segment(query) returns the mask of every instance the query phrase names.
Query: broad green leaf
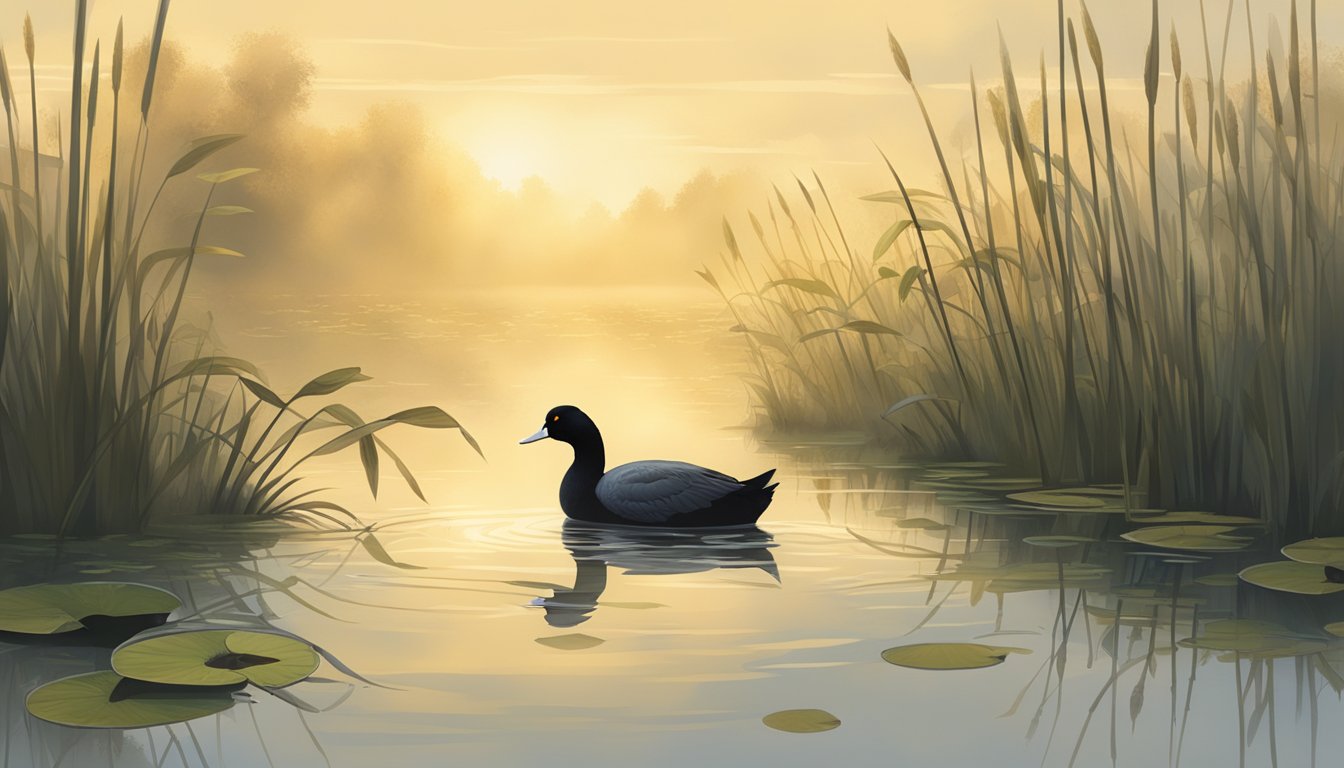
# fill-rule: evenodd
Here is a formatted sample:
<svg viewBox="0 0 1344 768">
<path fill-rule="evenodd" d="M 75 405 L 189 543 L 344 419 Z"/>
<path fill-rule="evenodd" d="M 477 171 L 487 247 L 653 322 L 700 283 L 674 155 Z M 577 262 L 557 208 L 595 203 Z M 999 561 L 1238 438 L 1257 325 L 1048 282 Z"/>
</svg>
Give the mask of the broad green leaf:
<svg viewBox="0 0 1344 768">
<path fill-rule="evenodd" d="M 194 141 L 190 144 L 187 151 L 176 161 L 167 174 L 168 179 L 191 169 L 215 153 L 243 138 L 243 134 L 221 134 L 201 138 Z"/>
<path fill-rule="evenodd" d="M 287 635 L 234 629 L 201 629 L 196 630 L 160 632 L 147 637 L 133 638 L 114 650 L 111 659 L 112 667 L 119 675 L 147 682 L 176 685 L 226 685 L 249 682 L 266 687 L 283 687 L 308 677 L 319 665 L 319 657 L 311 645 Z"/>
<path fill-rule="evenodd" d="M 205 689 L 195 687 L 146 684 L 128 680 L 111 671 L 100 671 L 64 678 L 44 685 L 29 693 L 26 702 L 28 711 L 36 717 L 49 722 L 72 727 L 126 729 L 164 725 L 191 720 L 225 711 L 235 704 L 232 694 L 236 687 Z"/>
<path fill-rule="evenodd" d="M 772 280 L 765 284 L 766 288 L 785 286 L 813 294 L 835 298 L 839 296 L 830 285 L 820 280 L 800 278 L 782 278 L 784 279 Z"/>
<path fill-rule="evenodd" d="M 282 398 L 265 386 L 251 379 L 244 377 L 240 377 L 241 383 L 258 398 L 277 408 L 286 408 L 287 405 Z"/>
<path fill-rule="evenodd" d="M 206 209 L 205 213 L 209 216 L 230 216 L 254 213 L 253 210 L 244 206 L 234 205 L 216 205 Z"/>
<path fill-rule="evenodd" d="M 991 646 L 973 643 L 922 643 L 890 648 L 882 652 L 882 658 L 892 665 L 925 670 L 963 670 L 989 667 L 1002 663 L 1009 653 L 1030 653 L 1022 649 Z"/>
<path fill-rule="evenodd" d="M 1282 548 L 1282 554 L 1292 560 L 1303 563 L 1323 565 L 1330 564 L 1336 564 L 1344 562 L 1344 537 L 1331 537 L 1327 538 L 1315 538 L 1293 543 Z"/>
<path fill-rule="evenodd" d="M 241 167 L 219 172 L 198 174 L 196 178 L 214 184 L 219 184 L 254 173 L 261 169 L 256 168 Z"/>
<path fill-rule="evenodd" d="M 881 258 L 897 239 L 912 223 L 909 219 L 902 219 L 891 225 L 878 240 L 873 251 L 873 260 L 876 261 Z"/>
<path fill-rule="evenodd" d="M 1260 564 L 1248 567 L 1239 573 L 1239 577 L 1245 582 L 1271 590 L 1306 595 L 1325 595 L 1344 591 L 1344 583 L 1338 583 L 1327 580 L 1323 565 L 1286 561 Z"/>
<path fill-rule="evenodd" d="M 346 367 L 327 372 L 311 380 L 300 389 L 293 399 L 297 400 L 308 397 L 331 394 L 352 383 L 370 380 L 371 377 L 362 374 L 360 367 Z"/>
<path fill-rule="evenodd" d="M 765 716 L 761 721 L 767 726 L 773 729 L 790 733 L 814 733 L 832 730 L 841 725 L 841 721 L 832 714 L 824 710 L 816 709 L 794 709 L 775 712 Z"/>
<path fill-rule="evenodd" d="M 1219 552 L 1224 551 L 1238 551 L 1247 547 L 1252 539 L 1228 536 L 1227 533 L 1237 530 L 1234 526 L 1202 525 L 1169 525 L 1145 527 L 1122 534 L 1122 538 L 1135 543 L 1167 549 Z"/>
<path fill-rule="evenodd" d="M 116 582 L 80 582 L 64 584 L 37 584 L 0 591 L 0 631 L 43 635 L 77 630 L 85 627 L 81 620 L 91 616 L 127 617 L 136 616 L 167 615 L 182 605 L 176 595 L 159 588 L 139 584 Z"/>
<path fill-rule="evenodd" d="M 535 642 L 551 648 L 568 651 L 589 649 L 605 643 L 603 639 L 580 633 L 573 633 L 564 635 L 536 638 Z"/>
<path fill-rule="evenodd" d="M 915 283 L 925 272 L 924 268 L 917 266 L 911 266 L 906 271 L 902 277 L 898 287 L 898 297 L 901 302 L 905 301 L 909 294 Z"/>
<path fill-rule="evenodd" d="M 875 335 L 888 335 L 901 336 L 901 333 L 887 326 L 872 321 L 862 320 L 856 320 L 848 322 L 841 326 L 841 329 L 859 333 Z"/>
</svg>

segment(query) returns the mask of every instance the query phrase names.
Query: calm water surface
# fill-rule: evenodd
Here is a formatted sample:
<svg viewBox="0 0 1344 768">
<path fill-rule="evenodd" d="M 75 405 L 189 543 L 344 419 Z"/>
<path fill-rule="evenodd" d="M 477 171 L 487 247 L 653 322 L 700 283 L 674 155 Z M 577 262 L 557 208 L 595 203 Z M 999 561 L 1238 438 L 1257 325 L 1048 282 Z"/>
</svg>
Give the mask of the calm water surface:
<svg viewBox="0 0 1344 768">
<path fill-rule="evenodd" d="M 940 502 L 917 470 L 855 445 L 760 445 L 743 426 L 751 422 L 727 317 L 699 294 L 535 290 L 396 304 L 361 296 L 279 297 L 265 311 L 240 307 L 218 323 L 229 350 L 274 371 L 272 386 L 286 392 L 323 370 L 358 363 L 376 379 L 344 398 L 369 418 L 416 404 L 440 404 L 471 428 L 488 456 L 483 462 L 451 434 L 391 431 L 388 437 L 420 477 L 431 504 L 421 504 L 389 474 L 376 504 L 369 499 L 354 455 L 317 467 L 316 483 L 331 487 L 367 520 L 380 522 L 375 542 L 330 535 L 272 536 L 189 533 L 181 540 L 90 542 L 53 556 L 43 542 L 4 541 L 7 585 L 54 577 L 115 578 L 165 583 L 210 617 L 258 616 L 312 640 L 382 687 L 353 684 L 332 668 L 290 690 L 311 712 L 259 692 L 223 714 L 186 724 L 125 732 L 80 731 L 42 723 L 23 713 L 24 692 L 56 677 L 106 666 L 106 651 L 0 645 L 0 684 L 4 684 L 4 765 L 228 766 L 629 765 L 1150 765 L 1180 765 L 1333 765 L 1344 746 L 1343 707 L 1330 681 L 1340 653 L 1271 661 L 1171 646 L 1170 611 L 1149 600 L 1172 569 L 1119 544 L 1101 516 L 971 519 Z M 559 402 L 582 406 L 604 430 L 610 462 L 675 457 L 746 477 L 777 466 L 781 487 L 758 532 L 664 536 L 566 526 L 555 496 L 570 450 L 559 443 L 515 445 Z M 944 640 L 1021 648 L 995 668 L 933 673 L 888 665 L 880 654 L 894 645 Z M 1106 572 L 1067 574 L 1062 603 L 1053 553 L 1023 546 L 1021 537 L 1053 532 L 1078 532 L 1106 539 L 1085 555 Z M 1177 617 L 1176 640 L 1188 637 L 1196 603 L 1202 620 L 1239 611 L 1232 588 L 1190 587 Z M 825 708 L 843 722 L 835 731 L 801 735 L 767 729 L 763 715 L 790 708 Z M 931 579 L 939 571 L 1040 562 L 1030 578 Z M 1248 554 L 1196 566 L 1200 573 L 1228 572 L 1272 556 Z M 1118 599 L 1131 599 L 1120 632 L 1110 631 Z"/>
</svg>

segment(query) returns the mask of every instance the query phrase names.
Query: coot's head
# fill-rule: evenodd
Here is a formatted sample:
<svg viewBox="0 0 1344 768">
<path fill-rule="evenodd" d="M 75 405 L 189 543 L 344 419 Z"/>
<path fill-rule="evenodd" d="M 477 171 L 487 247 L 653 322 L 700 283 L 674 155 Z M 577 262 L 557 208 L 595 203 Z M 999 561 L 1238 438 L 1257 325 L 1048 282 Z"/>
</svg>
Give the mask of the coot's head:
<svg viewBox="0 0 1344 768">
<path fill-rule="evenodd" d="M 599 435 L 596 425 L 585 413 L 578 408 L 570 405 L 562 405 L 551 409 L 546 415 L 542 428 L 534 434 L 520 441 L 521 445 L 549 438 L 572 444 L 591 439 Z"/>
</svg>

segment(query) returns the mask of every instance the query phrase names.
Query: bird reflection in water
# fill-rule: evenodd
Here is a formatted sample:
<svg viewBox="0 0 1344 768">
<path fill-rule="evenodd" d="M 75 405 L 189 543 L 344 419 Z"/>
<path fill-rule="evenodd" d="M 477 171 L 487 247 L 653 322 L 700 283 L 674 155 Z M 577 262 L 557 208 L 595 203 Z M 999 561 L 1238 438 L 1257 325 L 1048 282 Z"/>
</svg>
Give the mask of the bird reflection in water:
<svg viewBox="0 0 1344 768">
<path fill-rule="evenodd" d="M 666 529 L 658 530 L 606 527 L 565 520 L 561 539 L 575 561 L 576 575 L 573 588 L 554 588 L 552 597 L 536 597 L 531 604 L 544 608 L 546 623 L 557 628 L 575 627 L 589 619 L 607 585 L 607 566 L 620 567 L 626 575 L 687 574 L 723 569 L 759 569 L 779 583 L 780 577 L 778 567 L 770 550 L 775 546 L 772 535 L 756 527 L 710 530 Z"/>
</svg>

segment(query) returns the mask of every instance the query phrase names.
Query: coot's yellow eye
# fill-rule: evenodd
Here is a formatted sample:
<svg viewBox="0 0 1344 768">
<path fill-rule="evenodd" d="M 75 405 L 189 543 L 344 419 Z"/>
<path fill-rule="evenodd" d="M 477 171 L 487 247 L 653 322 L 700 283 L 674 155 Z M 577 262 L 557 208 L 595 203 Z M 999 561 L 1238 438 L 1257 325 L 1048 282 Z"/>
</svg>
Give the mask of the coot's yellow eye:
<svg viewBox="0 0 1344 768">
<path fill-rule="evenodd" d="M 554 422 L 558 422 L 560 416 L 556 415 L 552 417 L 552 421 Z"/>
</svg>

